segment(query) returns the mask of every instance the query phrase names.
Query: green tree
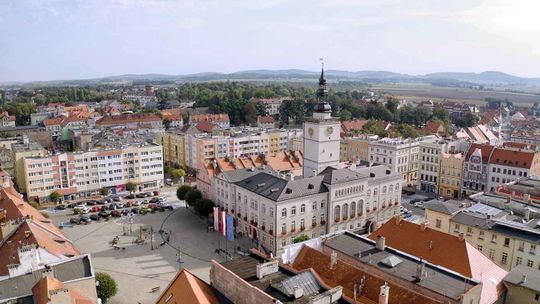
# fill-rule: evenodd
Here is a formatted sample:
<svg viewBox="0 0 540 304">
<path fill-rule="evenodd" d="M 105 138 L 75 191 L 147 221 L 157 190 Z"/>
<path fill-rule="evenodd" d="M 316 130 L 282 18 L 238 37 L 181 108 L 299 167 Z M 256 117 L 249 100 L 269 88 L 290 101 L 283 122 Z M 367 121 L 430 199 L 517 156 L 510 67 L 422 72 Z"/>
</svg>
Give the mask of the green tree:
<svg viewBox="0 0 540 304">
<path fill-rule="evenodd" d="M 418 132 L 412 125 L 406 124 L 400 124 L 398 128 L 398 132 L 402 137 L 407 138 L 415 138 L 419 136 Z"/>
<path fill-rule="evenodd" d="M 180 200 L 184 200 L 187 193 L 191 190 L 192 190 L 192 187 L 188 185 L 183 185 L 179 187 L 178 186 L 176 193 L 178 199 Z"/>
<path fill-rule="evenodd" d="M 164 118 L 166 119 L 163 119 L 163 124 L 165 128 L 166 129 L 168 130 L 169 129 L 172 122 L 172 120 L 168 118 Z"/>
<path fill-rule="evenodd" d="M 159 110 L 163 110 L 166 109 L 167 105 L 167 101 L 164 99 L 160 99 L 157 105 L 157 106 Z M 157 90 L 160 91 L 162 90 Z"/>
<path fill-rule="evenodd" d="M 202 216 L 206 217 L 213 212 L 214 202 L 208 199 L 204 199 L 200 198 L 202 199 L 197 199 L 194 206 L 195 211 L 200 215 L 198 216 Z"/>
<path fill-rule="evenodd" d="M 266 104 L 261 102 L 256 102 L 255 105 L 257 111 L 257 115 L 260 116 L 265 116 L 269 115 L 269 113 Z"/>
<path fill-rule="evenodd" d="M 386 107 L 391 113 L 396 114 L 397 114 L 398 110 L 399 102 L 397 99 L 392 98 L 387 101 L 385 105 Z"/>
<path fill-rule="evenodd" d="M 189 206 L 194 206 L 197 200 L 202 198 L 202 194 L 199 190 L 195 189 L 190 189 L 185 195 L 185 200 Z"/>
<path fill-rule="evenodd" d="M 340 113 L 339 118 L 340 116 L 340 121 L 347 121 L 352 119 L 352 113 L 350 111 L 346 110 L 341 110 Z"/>
<path fill-rule="evenodd" d="M 245 116 L 245 122 L 248 124 L 252 124 L 256 122 L 257 120 L 257 109 L 255 104 L 251 102 L 247 103 L 246 103 L 243 110 Z"/>
<path fill-rule="evenodd" d="M 181 169 L 174 169 L 170 171 L 171 178 L 176 180 L 186 175 L 186 171 L 180 168 Z"/>
<path fill-rule="evenodd" d="M 300 235 L 293 239 L 293 243 L 297 243 L 305 241 L 310 239 L 307 235 L 303 234 Z"/>
<path fill-rule="evenodd" d="M 432 117 L 433 119 L 437 119 L 442 121 L 445 122 L 450 122 L 450 117 L 449 112 L 445 109 L 441 107 L 435 107 L 433 110 Z"/>
<path fill-rule="evenodd" d="M 105 196 L 109 194 L 110 192 L 110 190 L 108 188 L 104 187 L 100 189 L 100 194 L 103 196 Z"/>
<path fill-rule="evenodd" d="M 49 199 L 53 202 L 57 202 L 61 197 L 61 195 L 57 192 L 55 191 L 50 194 Z"/>
<path fill-rule="evenodd" d="M 374 134 L 379 136 L 380 137 L 386 137 L 387 133 L 382 126 L 380 121 L 373 120 L 369 120 L 367 124 L 362 128 L 362 132 L 366 134 Z"/>
<path fill-rule="evenodd" d="M 104 304 L 112 297 L 117 293 L 118 289 L 116 281 L 112 278 L 109 274 L 101 272 L 97 272 L 95 276 L 97 282 L 96 287 L 97 295 L 101 300 Z"/>
<path fill-rule="evenodd" d="M 126 186 L 126 190 L 131 192 L 136 190 L 136 184 L 133 182 L 127 182 L 125 188 Z"/>
</svg>

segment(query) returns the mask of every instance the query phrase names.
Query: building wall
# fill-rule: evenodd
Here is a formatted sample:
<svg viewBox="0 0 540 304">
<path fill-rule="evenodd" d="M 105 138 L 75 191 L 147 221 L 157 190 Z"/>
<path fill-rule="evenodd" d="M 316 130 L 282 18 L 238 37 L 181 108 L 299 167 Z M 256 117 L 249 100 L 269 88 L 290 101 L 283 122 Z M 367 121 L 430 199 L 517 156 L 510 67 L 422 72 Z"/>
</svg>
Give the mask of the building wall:
<svg viewBox="0 0 540 304">
<path fill-rule="evenodd" d="M 124 190 L 125 184 L 132 182 L 138 185 L 140 190 L 160 188 L 163 178 L 163 159 L 161 145 L 150 145 L 142 147 L 127 147 L 123 149 L 93 151 L 78 153 L 67 153 L 44 157 L 31 157 L 23 158 L 24 174 L 24 181 L 28 197 L 35 197 L 45 201 L 52 192 L 57 192 L 67 199 L 97 195 L 102 187 L 110 188 L 114 192 Z"/>
<path fill-rule="evenodd" d="M 351 138 L 347 139 L 347 151 L 346 160 L 349 161 L 355 162 L 359 160 L 362 161 L 369 161 L 369 139 Z"/>
<path fill-rule="evenodd" d="M 452 154 L 441 155 L 440 161 L 439 182 L 439 196 L 447 198 L 460 198 L 461 196 L 460 190 L 461 186 L 462 179 L 463 165 L 464 156 L 458 157 Z"/>
<path fill-rule="evenodd" d="M 539 293 L 536 291 L 521 286 L 517 286 L 513 284 L 504 282 L 507 289 L 505 303 L 510 304 L 533 303 L 539 303 L 540 301 L 535 300 Z"/>
<path fill-rule="evenodd" d="M 388 140 L 383 140 L 370 142 L 369 155 L 369 161 L 381 164 L 384 164 L 391 168 L 392 171 L 401 174 L 403 186 L 416 186 L 419 177 L 418 173 L 420 155 L 419 142 L 412 140 L 390 139 Z"/>
<path fill-rule="evenodd" d="M 446 233 L 450 233 L 450 228 L 452 215 L 447 214 L 434 211 L 435 210 L 426 209 L 425 211 L 426 219 L 430 224 L 430 228 Z"/>
<path fill-rule="evenodd" d="M 447 144 L 443 143 L 433 142 L 420 142 L 420 159 L 419 178 L 418 189 L 430 193 L 438 193 L 439 191 L 440 177 L 439 179 L 440 165 L 440 160 L 442 153 L 446 152 L 447 148 Z"/>
<path fill-rule="evenodd" d="M 19 192 L 23 193 L 27 193 L 26 176 L 24 160 L 27 157 L 38 157 L 47 155 L 47 150 L 40 148 L 42 149 L 31 150 L 27 151 L 23 150 L 13 150 L 13 157 L 15 165 L 15 181 L 19 188 Z"/>
</svg>

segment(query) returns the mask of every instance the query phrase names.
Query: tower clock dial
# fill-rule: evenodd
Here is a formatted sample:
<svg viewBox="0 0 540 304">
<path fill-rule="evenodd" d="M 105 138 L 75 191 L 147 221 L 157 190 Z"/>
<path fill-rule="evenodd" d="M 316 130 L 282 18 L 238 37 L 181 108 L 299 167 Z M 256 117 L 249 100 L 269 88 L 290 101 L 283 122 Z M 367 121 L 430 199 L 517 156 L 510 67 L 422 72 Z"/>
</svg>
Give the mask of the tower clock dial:
<svg viewBox="0 0 540 304">
<path fill-rule="evenodd" d="M 327 135 L 331 135 L 332 134 L 334 130 L 333 127 L 328 127 L 326 130 Z"/>
<path fill-rule="evenodd" d="M 312 137 L 314 133 L 314 132 L 313 128 L 309 128 L 308 131 L 309 136 Z"/>
</svg>

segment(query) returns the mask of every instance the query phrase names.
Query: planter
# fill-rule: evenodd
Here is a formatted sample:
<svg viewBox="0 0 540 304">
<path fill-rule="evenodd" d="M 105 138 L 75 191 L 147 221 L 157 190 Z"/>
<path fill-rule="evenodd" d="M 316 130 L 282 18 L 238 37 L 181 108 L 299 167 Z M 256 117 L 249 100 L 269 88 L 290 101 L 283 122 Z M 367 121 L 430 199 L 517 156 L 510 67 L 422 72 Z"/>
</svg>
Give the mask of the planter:
<svg viewBox="0 0 540 304">
<path fill-rule="evenodd" d="M 297 229 L 291 229 L 291 233 L 294 233 L 296 230 Z"/>
<path fill-rule="evenodd" d="M 323 219 L 320 223 L 321 225 L 325 225 L 326 223 L 325 219 L 324 221 Z"/>
<path fill-rule="evenodd" d="M 261 226 L 261 228 L 264 232 L 265 230 L 265 226 Z"/>
<path fill-rule="evenodd" d="M 313 222 L 312 227 L 316 227 L 317 225 L 318 224 L 314 223 Z"/>
<path fill-rule="evenodd" d="M 336 224 L 337 223 L 340 222 L 340 219 L 335 219 Z"/>
<path fill-rule="evenodd" d="M 281 231 L 283 232 L 280 234 L 285 235 L 288 233 L 286 231 Z"/>
<path fill-rule="evenodd" d="M 343 217 L 343 219 L 345 222 L 348 218 L 349 217 Z"/>
<path fill-rule="evenodd" d="M 305 229 L 305 228 L 303 225 L 301 228 L 300 226 L 300 231 L 304 231 Z"/>
<path fill-rule="evenodd" d="M 273 235 L 273 230 L 269 230 L 268 233 L 271 235 Z"/>
</svg>

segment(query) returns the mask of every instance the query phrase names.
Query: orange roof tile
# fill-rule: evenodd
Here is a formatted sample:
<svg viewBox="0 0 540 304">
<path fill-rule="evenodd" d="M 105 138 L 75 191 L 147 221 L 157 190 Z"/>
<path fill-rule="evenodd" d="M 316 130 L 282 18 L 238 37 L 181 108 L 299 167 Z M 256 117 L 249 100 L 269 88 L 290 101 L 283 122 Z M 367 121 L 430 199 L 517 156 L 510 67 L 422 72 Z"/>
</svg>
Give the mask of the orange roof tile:
<svg viewBox="0 0 540 304">
<path fill-rule="evenodd" d="M 198 123 L 197 122 L 196 127 L 197 129 L 203 132 L 210 133 L 215 129 L 219 127 L 215 124 L 211 122 L 207 121 L 202 121 Z"/>
<path fill-rule="evenodd" d="M 259 123 L 275 123 L 275 120 L 273 116 L 259 116 L 258 119 Z"/>
<path fill-rule="evenodd" d="M 368 120 L 354 120 L 350 121 L 344 121 L 341 123 L 343 132 L 350 132 L 354 130 L 362 130 L 365 125 L 370 121 Z"/>
<path fill-rule="evenodd" d="M 303 270 L 312 269 L 323 281 L 326 284 L 333 287 L 342 286 L 344 295 L 352 299 L 354 295 L 353 289 L 355 284 L 361 283 L 362 277 L 366 276 L 366 281 L 362 293 L 357 302 L 362 303 L 377 303 L 379 298 L 380 286 L 385 285 L 385 280 L 367 272 L 363 271 L 355 266 L 338 259 L 336 266 L 332 269 L 328 268 L 331 260 L 329 255 L 307 246 L 303 246 L 300 252 L 293 263 L 293 268 L 297 270 Z M 437 301 L 427 296 L 405 288 L 399 285 L 390 283 L 389 303 L 413 303 L 417 304 L 430 303 L 437 303 Z"/>
<path fill-rule="evenodd" d="M 486 144 L 484 144 L 472 143 L 467 152 L 466 157 L 465 159 L 468 161 L 470 157 L 476 150 L 476 149 L 480 149 L 482 154 L 482 159 L 483 163 L 487 163 L 489 160 L 490 155 L 494 148 L 494 146 Z"/>
<path fill-rule="evenodd" d="M 211 286 L 203 281 L 186 269 L 185 268 L 180 271 L 177 274 L 169 284 L 155 303 L 158 304 L 172 303 L 195 304 L 218 304 L 220 303 Z"/>
<path fill-rule="evenodd" d="M 500 165 L 517 167 L 524 168 L 530 168 L 537 153 L 533 151 L 524 151 L 512 149 L 496 148 L 493 152 L 491 157 L 489 163 L 494 164 Z"/>
<path fill-rule="evenodd" d="M 189 119 L 190 123 L 195 123 L 204 121 L 217 122 L 228 122 L 229 118 L 228 114 L 194 114 L 196 115 L 191 115 Z"/>
<path fill-rule="evenodd" d="M 152 113 L 139 113 L 135 114 L 123 114 L 111 116 L 112 115 L 107 115 L 96 121 L 96 124 L 101 125 L 119 125 L 136 122 L 140 123 L 145 122 L 154 122 L 163 120 L 157 115 Z"/>
</svg>

